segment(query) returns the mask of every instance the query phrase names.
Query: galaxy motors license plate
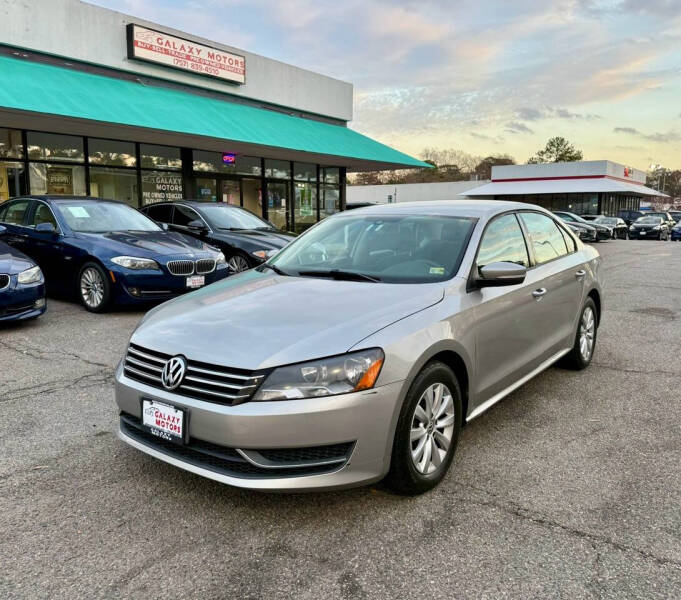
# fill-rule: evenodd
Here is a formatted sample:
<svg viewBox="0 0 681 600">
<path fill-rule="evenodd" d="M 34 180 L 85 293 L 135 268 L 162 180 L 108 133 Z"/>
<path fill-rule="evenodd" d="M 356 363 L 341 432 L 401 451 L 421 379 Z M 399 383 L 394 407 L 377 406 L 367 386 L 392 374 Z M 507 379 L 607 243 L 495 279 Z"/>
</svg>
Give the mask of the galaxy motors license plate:
<svg viewBox="0 0 681 600">
<path fill-rule="evenodd" d="M 205 283 L 205 278 L 202 274 L 201 276 L 195 276 L 187 277 L 186 284 L 188 288 L 197 288 L 202 287 Z"/>
<path fill-rule="evenodd" d="M 167 404 L 152 400 L 146 399 L 142 399 L 142 424 L 146 427 L 151 434 L 167 441 L 178 443 L 183 443 L 185 439 L 185 413 L 183 410 Z"/>
</svg>

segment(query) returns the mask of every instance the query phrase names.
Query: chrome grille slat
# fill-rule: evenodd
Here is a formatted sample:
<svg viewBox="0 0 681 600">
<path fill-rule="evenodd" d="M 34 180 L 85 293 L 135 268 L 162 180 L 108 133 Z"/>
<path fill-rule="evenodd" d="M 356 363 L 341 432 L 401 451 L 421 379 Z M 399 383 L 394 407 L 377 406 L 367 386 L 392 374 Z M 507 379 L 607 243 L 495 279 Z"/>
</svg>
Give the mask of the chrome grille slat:
<svg viewBox="0 0 681 600">
<path fill-rule="evenodd" d="M 191 381 L 195 383 L 204 384 L 214 386 L 234 389 L 238 390 L 242 390 L 256 387 L 254 385 L 249 385 L 243 386 L 221 383 L 222 382 L 213 381 L 188 375 L 185 375 L 184 381 Z"/>
<path fill-rule="evenodd" d="M 210 258 L 208 259 L 197 259 L 195 268 L 197 274 L 206 274 L 210 273 L 216 269 L 216 263 L 215 259 Z"/>
<path fill-rule="evenodd" d="M 132 353 L 142 358 L 163 364 L 165 363 L 167 359 L 156 357 L 146 353 L 140 351 L 132 347 L 128 347 L 128 353 Z"/>
<path fill-rule="evenodd" d="M 244 402 L 251 398 L 266 375 L 256 373 L 247 375 L 245 371 L 237 372 L 230 371 L 228 367 L 217 366 L 213 369 L 208 368 L 212 365 L 187 359 L 187 369 L 182 383 L 175 389 L 174 393 L 210 402 L 230 405 Z M 160 389 L 164 389 L 161 376 L 165 363 L 174 356 L 141 347 L 135 344 L 130 344 L 125 357 L 124 368 L 126 375 L 143 383 Z"/>
<path fill-rule="evenodd" d="M 168 269 L 171 274 L 179 276 L 189 276 L 194 273 L 195 263 L 191 260 L 172 260 L 165 263 Z"/>
</svg>

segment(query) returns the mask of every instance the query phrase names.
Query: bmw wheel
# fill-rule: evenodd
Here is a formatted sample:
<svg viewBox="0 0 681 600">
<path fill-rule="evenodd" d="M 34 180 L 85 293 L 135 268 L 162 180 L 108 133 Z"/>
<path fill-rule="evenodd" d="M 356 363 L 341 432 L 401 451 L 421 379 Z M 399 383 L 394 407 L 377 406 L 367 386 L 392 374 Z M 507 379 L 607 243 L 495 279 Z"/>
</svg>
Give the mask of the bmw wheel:
<svg viewBox="0 0 681 600">
<path fill-rule="evenodd" d="M 227 259 L 227 264 L 230 269 L 233 273 L 238 273 L 250 269 L 251 267 L 247 258 L 243 254 L 239 253 L 235 253 Z"/>
<path fill-rule="evenodd" d="M 110 285 L 104 270 L 97 263 L 89 262 L 84 265 L 81 269 L 78 278 L 78 295 L 81 302 L 88 311 L 95 312 L 103 312 L 108 305 L 110 296 Z"/>
<path fill-rule="evenodd" d="M 459 384 L 452 370 L 441 362 L 431 362 L 421 371 L 410 387 L 401 410 L 396 429 L 392 452 L 390 469 L 385 482 L 395 492 L 407 495 L 419 494 L 434 488 L 445 476 L 453 459 L 462 422 L 462 402 Z"/>
</svg>

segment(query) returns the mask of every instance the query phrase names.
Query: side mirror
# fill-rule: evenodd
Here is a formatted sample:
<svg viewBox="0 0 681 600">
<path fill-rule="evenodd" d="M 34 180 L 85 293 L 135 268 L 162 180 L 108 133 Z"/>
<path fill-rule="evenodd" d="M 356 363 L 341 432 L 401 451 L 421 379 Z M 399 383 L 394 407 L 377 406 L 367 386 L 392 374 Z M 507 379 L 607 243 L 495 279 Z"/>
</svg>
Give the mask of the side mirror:
<svg viewBox="0 0 681 600">
<path fill-rule="evenodd" d="M 169 230 L 169 226 L 168 223 L 161 222 L 157 222 L 158 226 L 164 231 L 168 231 Z"/>
<path fill-rule="evenodd" d="M 479 276 L 476 280 L 477 287 L 495 287 L 520 284 L 525 280 L 527 268 L 522 265 L 509 262 L 494 262 L 479 268 Z"/>
<path fill-rule="evenodd" d="M 0 225 L 0 236 L 5 234 L 7 231 L 6 227 Z"/>
<path fill-rule="evenodd" d="M 187 224 L 187 228 L 192 231 L 198 233 L 206 233 L 207 229 L 206 225 L 200 220 L 193 220 Z"/>
<path fill-rule="evenodd" d="M 56 229 L 53 223 L 46 222 L 38 224 L 35 228 L 36 233 L 51 234 L 56 233 Z"/>
</svg>

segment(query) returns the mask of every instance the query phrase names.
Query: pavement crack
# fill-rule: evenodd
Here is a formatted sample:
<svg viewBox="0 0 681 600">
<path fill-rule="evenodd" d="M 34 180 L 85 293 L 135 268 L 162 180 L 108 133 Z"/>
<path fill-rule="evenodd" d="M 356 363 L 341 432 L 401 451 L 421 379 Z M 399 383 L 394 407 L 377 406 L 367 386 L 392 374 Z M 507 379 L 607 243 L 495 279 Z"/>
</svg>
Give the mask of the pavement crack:
<svg viewBox="0 0 681 600">
<path fill-rule="evenodd" d="M 500 501 L 497 495 L 483 488 L 467 484 L 466 487 L 485 494 L 492 499 L 488 500 L 467 497 L 466 501 L 482 506 L 496 508 L 508 514 L 549 529 L 559 529 L 575 537 L 585 540 L 593 546 L 599 543 L 619 551 L 636 553 L 641 557 L 662 566 L 670 566 L 681 570 L 681 561 L 670 558 L 659 556 L 650 551 L 618 542 L 603 535 L 595 534 L 557 521 L 547 516 L 537 513 L 510 500 Z"/>
<path fill-rule="evenodd" d="M 611 370 L 617 372 L 644 375 L 659 375 L 675 377 L 681 377 L 681 372 L 678 372 L 662 370 L 646 369 L 647 370 L 623 367 L 619 367 L 594 361 L 593 366 L 604 369 Z"/>
<path fill-rule="evenodd" d="M 4 347 L 10 350 L 25 356 L 29 356 L 37 360 L 50 360 L 55 357 L 69 357 L 89 365 L 99 367 L 105 367 L 111 369 L 110 365 L 85 358 L 75 353 L 62 350 L 58 352 L 54 352 L 46 351 L 19 344 L 13 344 L 7 341 L 0 341 L 0 346 Z"/>
<path fill-rule="evenodd" d="M 33 397 L 44 394 L 78 388 L 86 388 L 113 382 L 113 372 L 107 365 L 107 368 L 81 376 L 75 379 L 66 382 L 59 380 L 26 387 L 13 390 L 14 394 L 5 396 L 0 399 L 0 404 L 29 397 Z"/>
</svg>

